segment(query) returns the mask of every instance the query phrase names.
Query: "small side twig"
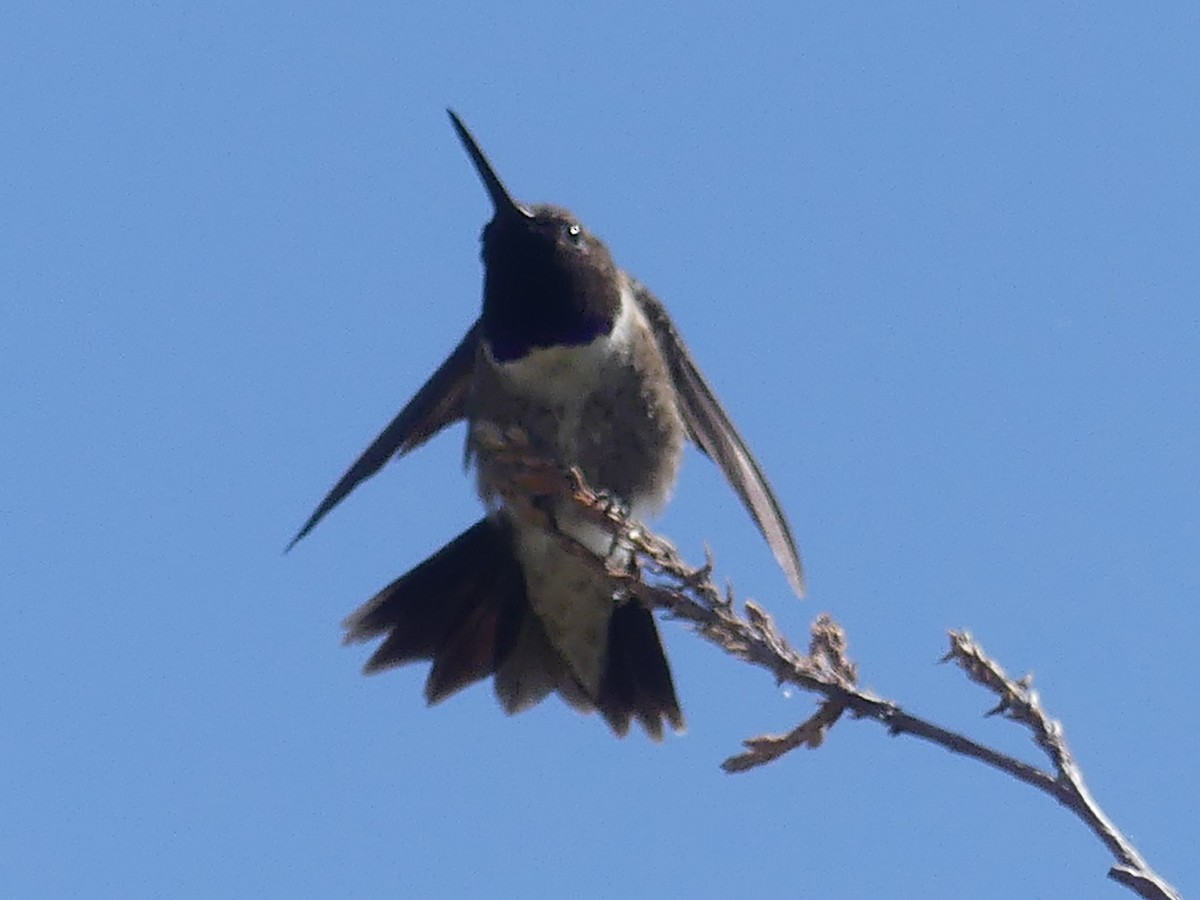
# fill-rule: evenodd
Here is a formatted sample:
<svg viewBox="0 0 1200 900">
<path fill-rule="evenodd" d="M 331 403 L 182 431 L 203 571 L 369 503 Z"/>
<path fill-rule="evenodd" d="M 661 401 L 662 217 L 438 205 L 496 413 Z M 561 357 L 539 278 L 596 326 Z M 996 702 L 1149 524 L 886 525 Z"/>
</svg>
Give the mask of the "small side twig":
<svg viewBox="0 0 1200 900">
<path fill-rule="evenodd" d="M 1159 877 L 1100 807 L 1086 786 L 1082 773 L 1068 747 L 1062 725 L 1046 713 L 1029 676 L 1013 681 L 966 631 L 950 631 L 951 648 L 943 660 L 956 662 L 971 680 L 985 687 L 999 698 L 999 704 L 988 714 L 1001 715 L 1020 723 L 1029 729 L 1036 744 L 1050 759 L 1056 774 L 1054 790 L 1046 790 L 1078 816 L 1108 848 L 1119 863 L 1108 871 L 1108 876 L 1145 898 L 1179 897 L 1173 888 Z"/>
<path fill-rule="evenodd" d="M 764 608 L 748 601 L 739 615 L 731 589 L 722 593 L 713 582 L 711 556 L 701 568 L 688 565 L 671 544 L 630 519 L 605 495 L 589 487 L 578 469 L 563 469 L 533 452 L 523 433 L 483 427 L 482 453 L 503 498 L 518 515 L 534 516 L 546 527 L 553 524 L 533 497 L 569 500 L 580 514 L 609 531 L 615 546 L 625 547 L 648 571 L 649 575 L 600 557 L 565 533 L 558 533 L 564 545 L 612 578 L 615 588 L 690 625 L 695 632 L 729 654 L 770 672 L 778 685 L 791 684 L 822 697 L 814 713 L 784 735 L 762 735 L 743 741 L 744 750 L 721 764 L 726 772 L 741 772 L 769 763 L 797 748 L 820 748 L 829 730 L 846 714 L 884 724 L 890 735 L 910 735 L 958 755 L 975 759 L 1051 796 L 1083 821 L 1109 849 L 1117 862 L 1107 875 L 1147 900 L 1179 900 L 1180 895 L 1152 869 L 1093 799 L 1069 750 L 1061 724 L 1047 715 L 1029 678 L 1013 681 L 967 632 L 951 631 L 947 661 L 955 661 L 971 680 L 986 688 L 999 699 L 989 715 L 1002 715 L 1025 726 L 1049 760 L 1052 772 L 948 730 L 858 686 L 857 666 L 849 659 L 845 631 L 828 615 L 820 615 L 811 627 L 808 654 L 796 651 Z"/>
</svg>

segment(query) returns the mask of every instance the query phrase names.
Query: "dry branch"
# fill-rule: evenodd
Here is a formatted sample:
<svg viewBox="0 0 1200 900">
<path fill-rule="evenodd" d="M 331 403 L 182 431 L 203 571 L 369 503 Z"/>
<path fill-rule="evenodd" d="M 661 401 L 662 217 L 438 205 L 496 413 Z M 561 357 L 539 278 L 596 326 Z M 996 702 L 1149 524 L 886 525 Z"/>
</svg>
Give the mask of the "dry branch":
<svg viewBox="0 0 1200 900">
<path fill-rule="evenodd" d="M 600 558 L 566 534 L 559 534 L 564 544 L 608 574 L 617 592 L 689 623 L 699 635 L 731 655 L 769 671 L 778 685 L 790 684 L 821 696 L 815 712 L 785 735 L 762 735 L 743 741 L 744 750 L 721 764 L 726 772 L 740 772 L 769 763 L 799 747 L 820 748 L 828 730 L 845 714 L 882 723 L 891 735 L 909 735 L 986 764 L 1046 793 L 1075 814 L 1105 844 L 1117 862 L 1106 874 L 1147 900 L 1179 900 L 1180 895 L 1154 871 L 1093 799 L 1067 745 L 1062 725 L 1046 713 L 1029 677 L 1013 681 L 966 631 L 949 631 L 950 648 L 943 661 L 953 661 L 974 681 L 998 698 L 988 715 L 1001 715 L 1024 726 L 1051 764 L 1046 769 L 1008 755 L 915 715 L 858 686 L 857 668 L 848 655 L 845 631 L 828 615 L 820 615 L 811 627 L 807 654 L 794 649 L 763 608 L 747 600 L 740 615 L 731 590 L 721 592 L 712 581 L 712 557 L 700 568 L 688 565 L 672 545 L 630 519 L 612 499 L 588 486 L 577 469 L 564 470 L 532 452 L 524 435 L 517 431 L 502 432 L 486 425 L 475 425 L 489 463 L 506 484 L 501 492 L 511 508 L 551 526 L 552 518 L 538 498 L 569 498 L 583 513 L 612 534 L 613 546 L 627 548 L 641 565 L 633 568 Z"/>
</svg>

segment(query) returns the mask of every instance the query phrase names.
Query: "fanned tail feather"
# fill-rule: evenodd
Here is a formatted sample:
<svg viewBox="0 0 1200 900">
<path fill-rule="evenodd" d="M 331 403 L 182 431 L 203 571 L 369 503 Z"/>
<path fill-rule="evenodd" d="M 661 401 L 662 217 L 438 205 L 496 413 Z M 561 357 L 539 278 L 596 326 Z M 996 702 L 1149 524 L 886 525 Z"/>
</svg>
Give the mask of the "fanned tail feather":
<svg viewBox="0 0 1200 900">
<path fill-rule="evenodd" d="M 635 718 L 655 741 L 662 739 L 664 722 L 681 731 L 683 720 L 668 665 L 652 614 L 634 600 L 615 607 L 609 624 L 606 666 L 597 697 L 589 696 L 549 641 L 526 596 L 525 578 L 513 549 L 512 527 L 503 516 L 482 519 L 422 563 L 386 587 L 343 622 L 347 644 L 384 637 L 363 668 L 367 674 L 421 660 L 433 661 L 425 688 L 426 700 L 433 705 L 474 683 L 495 674 L 495 691 L 505 711 L 511 714 L 530 708 L 556 690 L 573 706 L 583 711 L 598 709 L 615 733 L 624 737 Z"/>
</svg>

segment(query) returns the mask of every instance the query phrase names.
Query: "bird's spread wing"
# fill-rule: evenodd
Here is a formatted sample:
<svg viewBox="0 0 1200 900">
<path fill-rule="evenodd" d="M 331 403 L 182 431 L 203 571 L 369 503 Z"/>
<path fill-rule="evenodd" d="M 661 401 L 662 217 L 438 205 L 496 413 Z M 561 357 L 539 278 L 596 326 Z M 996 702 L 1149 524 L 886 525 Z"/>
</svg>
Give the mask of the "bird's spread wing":
<svg viewBox="0 0 1200 900">
<path fill-rule="evenodd" d="M 716 462 L 749 511 L 796 592 L 802 596 L 804 591 L 804 577 L 802 563 L 786 518 L 763 472 L 696 365 L 661 303 L 644 285 L 633 280 L 632 284 L 637 302 L 647 316 L 667 360 L 678 398 L 680 411 L 692 439 L 703 452 Z"/>
<path fill-rule="evenodd" d="M 393 456 L 402 456 L 466 415 L 466 402 L 479 341 L 480 327 L 477 321 L 452 353 L 403 409 L 362 454 L 332 488 L 288 546 L 288 550 L 310 532 L 318 522 L 360 483 L 374 474 Z"/>
</svg>

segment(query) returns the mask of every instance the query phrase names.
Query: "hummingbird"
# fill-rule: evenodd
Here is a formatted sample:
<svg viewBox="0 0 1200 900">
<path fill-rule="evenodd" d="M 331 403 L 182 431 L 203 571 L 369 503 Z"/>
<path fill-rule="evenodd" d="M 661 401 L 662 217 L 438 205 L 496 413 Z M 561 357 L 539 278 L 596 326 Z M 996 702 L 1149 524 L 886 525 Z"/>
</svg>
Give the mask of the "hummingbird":
<svg viewBox="0 0 1200 900">
<path fill-rule="evenodd" d="M 545 520 L 518 514 L 499 492 L 499 474 L 482 450 L 482 428 L 518 429 L 540 457 L 581 470 L 588 484 L 603 491 L 639 521 L 661 510 L 674 487 L 687 440 L 716 462 L 764 536 L 795 592 L 803 596 L 804 578 L 800 556 L 785 516 L 762 470 L 701 373 L 661 302 L 643 284 L 617 266 L 607 246 L 567 210 L 550 204 L 525 205 L 513 199 L 458 114 L 448 109 L 453 127 L 482 181 L 495 211 L 481 233 L 484 278 L 481 314 L 439 368 L 336 483 L 288 546 L 293 546 L 360 483 L 454 423 L 467 420 L 465 464 L 473 467 L 488 514 L 426 560 L 384 588 L 343 622 L 346 643 L 383 638 L 364 667 L 367 674 L 418 660 L 432 661 L 424 696 L 431 705 L 490 675 L 503 710 L 510 714 L 529 708 L 554 692 L 582 712 L 598 711 L 619 737 L 636 720 L 651 738 L 661 740 L 665 724 L 682 731 L 684 718 L 654 617 L 639 601 L 616 594 L 612 581 L 565 547 L 556 529 L 611 560 L 612 536 L 584 518 L 568 499 L 543 497 Z"/>
</svg>

